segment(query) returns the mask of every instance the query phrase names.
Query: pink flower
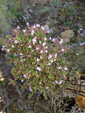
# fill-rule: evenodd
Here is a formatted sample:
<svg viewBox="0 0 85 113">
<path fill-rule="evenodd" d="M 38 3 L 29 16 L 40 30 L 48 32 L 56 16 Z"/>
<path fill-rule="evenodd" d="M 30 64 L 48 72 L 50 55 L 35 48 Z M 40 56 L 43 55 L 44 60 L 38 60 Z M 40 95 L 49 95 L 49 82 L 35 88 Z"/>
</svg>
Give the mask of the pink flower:
<svg viewBox="0 0 85 113">
<path fill-rule="evenodd" d="M 27 78 L 25 74 L 22 76 L 25 78 Z"/>
<path fill-rule="evenodd" d="M 55 59 L 57 56 L 57 54 L 55 54 Z"/>
<path fill-rule="evenodd" d="M 34 34 L 34 30 L 32 30 L 31 33 L 32 36 Z"/>
<path fill-rule="evenodd" d="M 43 54 L 43 50 L 41 50 L 40 53 Z"/>
<path fill-rule="evenodd" d="M 24 54 L 20 53 L 21 56 Z"/>
<path fill-rule="evenodd" d="M 52 63 L 48 63 L 49 67 L 51 64 Z"/>
<path fill-rule="evenodd" d="M 55 79 L 55 83 L 58 83 L 57 79 L 56 81 Z"/>
<path fill-rule="evenodd" d="M 29 45 L 28 48 L 31 48 L 33 46 Z"/>
<path fill-rule="evenodd" d="M 38 69 L 36 70 L 41 71 L 41 68 L 39 67 L 36 68 Z"/>
<path fill-rule="evenodd" d="M 66 66 L 64 69 L 64 70 L 68 70 Z"/>
<path fill-rule="evenodd" d="M 27 30 L 23 30 L 23 33 L 27 32 L 25 31 Z"/>
<path fill-rule="evenodd" d="M 61 79 L 58 83 L 58 84 L 62 84 L 63 82 Z"/>
<path fill-rule="evenodd" d="M 50 87 L 46 87 L 47 91 L 49 88 Z"/>
<path fill-rule="evenodd" d="M 8 49 L 5 51 L 9 53 L 10 51 L 10 49 Z"/>
<path fill-rule="evenodd" d="M 39 44 L 41 44 L 41 41 L 39 41 Z"/>
<path fill-rule="evenodd" d="M 19 25 L 18 27 L 17 25 L 17 29 L 20 29 Z"/>
<path fill-rule="evenodd" d="M 44 40 L 46 41 L 47 39 L 45 36 Z"/>
<path fill-rule="evenodd" d="M 14 45 L 13 45 L 10 47 L 14 48 Z"/>
<path fill-rule="evenodd" d="M 37 27 L 40 27 L 40 24 L 36 24 Z"/>
<path fill-rule="evenodd" d="M 16 40 L 13 42 L 16 44 L 19 42 Z"/>
<path fill-rule="evenodd" d="M 63 43 L 63 39 L 60 39 L 62 40 L 58 43 L 62 44 Z"/>
<path fill-rule="evenodd" d="M 41 82 L 38 84 L 41 85 Z"/>
<path fill-rule="evenodd" d="M 26 24 L 29 25 L 28 21 Z"/>
<path fill-rule="evenodd" d="M 53 39 L 51 38 L 50 36 L 49 40 Z"/>
<path fill-rule="evenodd" d="M 39 47 L 37 47 L 36 50 L 39 50 Z"/>
<path fill-rule="evenodd" d="M 61 49 L 62 53 L 64 50 L 65 49 Z"/>
<path fill-rule="evenodd" d="M 37 58 L 37 63 L 40 59 Z"/>
<path fill-rule="evenodd" d="M 52 58 L 51 63 L 53 63 L 53 59 Z"/>
<path fill-rule="evenodd" d="M 46 42 L 45 42 L 41 45 L 45 46 L 46 44 Z"/>
<path fill-rule="evenodd" d="M 52 55 L 50 55 L 49 54 L 48 59 L 52 58 Z"/>
<path fill-rule="evenodd" d="M 57 67 L 57 69 L 61 69 L 61 67 Z"/>
<path fill-rule="evenodd" d="M 24 80 L 21 80 L 22 83 Z"/>
</svg>

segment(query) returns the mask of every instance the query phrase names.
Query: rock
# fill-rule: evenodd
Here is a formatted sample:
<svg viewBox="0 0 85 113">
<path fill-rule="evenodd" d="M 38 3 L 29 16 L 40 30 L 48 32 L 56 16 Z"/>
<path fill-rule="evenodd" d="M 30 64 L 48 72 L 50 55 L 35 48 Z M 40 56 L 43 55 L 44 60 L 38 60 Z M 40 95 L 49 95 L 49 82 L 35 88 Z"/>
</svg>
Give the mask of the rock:
<svg viewBox="0 0 85 113">
<path fill-rule="evenodd" d="M 84 107 L 85 105 L 85 97 L 78 95 L 77 99 L 77 103 L 79 107 Z M 76 99 L 75 98 L 75 100 L 76 100 Z"/>
<path fill-rule="evenodd" d="M 63 38 L 65 43 L 68 42 L 70 42 L 70 40 L 74 35 L 74 34 L 73 30 L 67 30 L 61 33 L 61 38 Z"/>
</svg>

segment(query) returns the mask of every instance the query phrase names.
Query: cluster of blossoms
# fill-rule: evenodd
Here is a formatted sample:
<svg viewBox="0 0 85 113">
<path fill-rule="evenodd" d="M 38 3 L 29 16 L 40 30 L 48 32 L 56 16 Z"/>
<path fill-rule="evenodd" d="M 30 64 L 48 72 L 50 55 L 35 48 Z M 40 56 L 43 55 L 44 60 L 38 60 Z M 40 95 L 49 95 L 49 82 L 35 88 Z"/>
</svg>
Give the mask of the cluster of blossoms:
<svg viewBox="0 0 85 113">
<path fill-rule="evenodd" d="M 45 31 L 44 26 L 40 26 L 39 24 L 36 24 L 30 27 L 28 22 L 27 25 L 27 29 L 22 30 L 22 33 L 20 30 L 19 26 L 15 29 L 13 29 L 12 35 L 9 35 L 9 40 L 7 45 L 3 46 L 2 45 L 2 50 L 6 50 L 6 51 L 9 56 L 9 62 L 13 64 L 14 64 L 14 68 L 12 68 L 11 73 L 13 74 L 14 78 L 14 80 L 11 80 L 12 83 L 15 84 L 17 80 L 21 81 L 23 84 L 23 86 L 29 86 L 32 91 L 34 91 L 38 90 L 42 92 L 49 88 L 53 88 L 57 85 L 55 84 L 62 84 L 65 76 L 65 71 L 67 74 L 68 69 L 65 65 L 64 67 L 64 62 L 62 59 L 61 53 L 64 54 L 65 50 L 65 49 L 61 47 L 62 42 L 63 44 L 63 40 L 62 38 L 59 42 L 56 37 L 52 39 L 51 37 L 49 38 L 46 37 L 46 33 L 48 33 L 50 32 L 46 30 Z"/>
</svg>

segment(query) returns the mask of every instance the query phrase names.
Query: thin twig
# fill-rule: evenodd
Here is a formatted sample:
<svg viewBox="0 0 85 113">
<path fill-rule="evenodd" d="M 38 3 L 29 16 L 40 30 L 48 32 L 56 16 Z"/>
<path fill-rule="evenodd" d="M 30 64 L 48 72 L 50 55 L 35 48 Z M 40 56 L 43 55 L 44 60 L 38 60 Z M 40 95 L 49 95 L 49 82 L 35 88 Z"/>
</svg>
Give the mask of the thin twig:
<svg viewBox="0 0 85 113">
<path fill-rule="evenodd" d="M 7 103 L 1 111 L 1 112 L 5 112 L 3 111 L 11 104 L 13 100 L 12 100 L 8 103 Z"/>
</svg>

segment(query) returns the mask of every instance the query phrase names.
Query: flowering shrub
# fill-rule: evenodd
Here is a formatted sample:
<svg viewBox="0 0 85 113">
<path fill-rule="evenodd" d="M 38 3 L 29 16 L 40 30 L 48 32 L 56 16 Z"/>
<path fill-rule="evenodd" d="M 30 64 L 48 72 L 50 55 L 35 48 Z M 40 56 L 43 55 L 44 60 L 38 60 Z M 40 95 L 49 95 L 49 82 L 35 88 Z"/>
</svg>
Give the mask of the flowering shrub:
<svg viewBox="0 0 85 113">
<path fill-rule="evenodd" d="M 63 39 L 60 40 L 60 41 L 55 38 L 52 39 L 50 36 L 50 38 L 46 38 L 46 33 L 50 33 L 44 29 L 44 26 L 40 26 L 39 24 L 34 25 L 30 27 L 28 22 L 27 24 L 27 28 L 21 31 L 19 27 L 19 26 L 12 31 L 12 35 L 7 36 L 7 37 L 9 40 L 7 45 L 2 46 L 2 50 L 6 50 L 6 52 L 8 56 L 8 61 L 9 63 L 14 65 L 14 66 L 11 70 L 11 72 L 14 78 L 9 81 L 14 85 L 18 82 L 20 83 L 22 87 L 29 88 L 33 95 L 34 93 L 34 92 L 38 90 L 41 93 L 46 97 L 46 90 L 56 88 L 56 86 L 60 84 L 62 85 L 64 81 L 64 79 L 66 79 L 68 75 L 68 69 L 66 66 L 66 64 L 63 59 L 63 55 L 66 50 L 62 47 Z"/>
</svg>

